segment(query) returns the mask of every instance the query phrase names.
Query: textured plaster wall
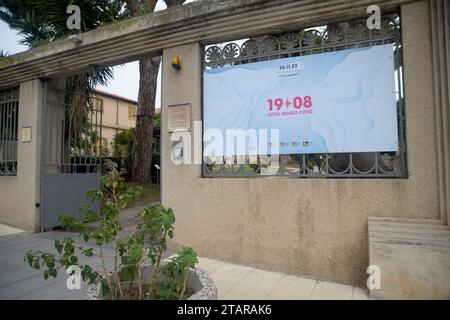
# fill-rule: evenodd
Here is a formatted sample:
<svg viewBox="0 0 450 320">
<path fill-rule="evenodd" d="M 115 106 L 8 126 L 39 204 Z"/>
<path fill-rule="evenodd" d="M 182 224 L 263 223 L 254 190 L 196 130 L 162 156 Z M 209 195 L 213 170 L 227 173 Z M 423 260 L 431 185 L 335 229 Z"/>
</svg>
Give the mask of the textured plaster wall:
<svg viewBox="0 0 450 320">
<path fill-rule="evenodd" d="M 43 86 L 41 80 L 32 80 L 21 84 L 20 89 L 19 116 L 18 124 L 19 130 L 18 155 L 18 171 L 17 176 L 8 177 L 0 176 L 0 222 L 32 232 L 39 230 L 39 209 L 34 205 L 40 202 L 40 152 L 41 116 L 43 97 Z M 21 143 L 21 132 L 20 128 L 32 126 L 32 143 Z"/>
<path fill-rule="evenodd" d="M 368 264 L 368 245 L 367 224 L 369 215 L 378 216 L 420 218 L 439 218 L 438 184 L 436 160 L 429 19 L 428 2 L 422 1 L 402 6 L 404 55 L 409 179 L 290 179 L 202 178 L 200 165 L 187 165 L 175 166 L 169 159 L 170 136 L 167 131 L 167 105 L 192 103 L 192 121 L 201 119 L 201 49 L 198 43 L 165 50 L 163 55 L 162 168 L 162 205 L 173 207 L 176 215 L 175 236 L 171 247 L 190 245 L 202 255 L 278 271 L 306 275 L 354 284 L 362 284 L 366 278 L 365 270 Z M 183 69 L 178 72 L 172 69 L 170 62 L 172 55 L 180 55 Z"/>
</svg>

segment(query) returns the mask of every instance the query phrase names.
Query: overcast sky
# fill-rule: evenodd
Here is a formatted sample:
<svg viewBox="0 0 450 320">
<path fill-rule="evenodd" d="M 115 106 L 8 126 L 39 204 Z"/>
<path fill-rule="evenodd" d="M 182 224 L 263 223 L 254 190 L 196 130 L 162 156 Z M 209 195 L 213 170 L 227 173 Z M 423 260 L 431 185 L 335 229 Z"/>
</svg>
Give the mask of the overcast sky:
<svg viewBox="0 0 450 320">
<path fill-rule="evenodd" d="M 137 100 L 139 84 L 139 71 L 138 62 L 133 62 L 124 65 L 115 67 L 114 70 L 114 80 L 106 87 L 99 87 L 99 89 L 105 91 L 131 99 Z M 20 38 L 15 30 L 11 30 L 7 24 L 0 20 L 0 48 L 4 51 L 8 52 L 9 55 L 27 50 L 27 47 L 19 44 Z M 156 107 L 161 107 L 161 102 L 160 88 L 161 86 L 161 73 L 158 76 L 158 86 L 156 103 Z M 166 8 L 164 1 L 159 0 L 156 7 L 156 11 L 162 10 Z M 187 0 L 186 3 L 192 2 L 196 0 Z"/>
</svg>

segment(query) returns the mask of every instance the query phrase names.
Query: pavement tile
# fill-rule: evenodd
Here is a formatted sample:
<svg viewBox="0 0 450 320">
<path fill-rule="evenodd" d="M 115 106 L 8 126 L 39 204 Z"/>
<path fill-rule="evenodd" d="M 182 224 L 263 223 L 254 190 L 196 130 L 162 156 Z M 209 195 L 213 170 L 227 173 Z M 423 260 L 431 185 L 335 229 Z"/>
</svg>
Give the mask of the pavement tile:
<svg viewBox="0 0 450 320">
<path fill-rule="evenodd" d="M 7 287 L 17 282 L 28 279 L 33 278 L 35 275 L 32 269 L 28 270 L 22 269 L 20 270 L 14 270 L 9 272 L 5 272 L 0 275 L 0 288 Z"/>
<path fill-rule="evenodd" d="M 225 263 L 219 267 L 210 275 L 216 285 L 218 289 L 218 293 L 219 299 L 223 297 L 249 273 L 253 270 L 253 268 L 239 265 L 235 264 Z"/>
<path fill-rule="evenodd" d="M 296 276 L 289 275 L 285 275 L 276 285 L 270 293 L 267 298 L 275 300 L 306 300 L 310 298 L 315 287 L 317 283 L 317 280 Z"/>
<path fill-rule="evenodd" d="M 262 270 L 208 258 L 199 257 L 199 267 L 207 271 L 217 286 L 219 299 L 353 299 L 368 299 L 367 290 L 336 283 L 318 281 L 311 279 Z M 67 236 L 72 236 L 77 244 L 81 244 L 87 248 L 93 244 L 86 244 L 74 234 L 69 232 L 49 232 L 44 234 L 38 234 L 22 233 L 0 236 L 0 299 L 24 299 L 49 300 L 67 299 L 74 300 L 83 299 L 85 295 L 87 284 L 83 282 L 81 290 L 69 290 L 66 285 L 67 275 L 60 271 L 57 278 L 44 280 L 42 271 L 32 270 L 24 261 L 24 255 L 30 249 L 38 251 L 54 252 L 54 238 L 62 239 Z M 94 250 L 94 258 L 80 257 L 81 264 L 89 263 L 96 271 L 101 271 L 101 262 L 98 254 L 98 250 Z M 108 247 L 104 251 L 109 269 L 113 266 L 113 251 Z M 170 251 L 164 256 L 170 256 Z"/>
<path fill-rule="evenodd" d="M 24 230 L 23 230 L 6 225 L 2 224 L 0 224 L 0 236 L 2 236 L 16 234 L 24 232 Z"/>
<path fill-rule="evenodd" d="M 353 300 L 368 300 L 370 299 L 368 289 L 361 288 L 357 287 L 354 287 L 353 294 Z"/>
<path fill-rule="evenodd" d="M 210 274 L 211 274 L 221 266 L 225 264 L 226 262 L 218 260 L 211 259 L 207 258 L 200 257 L 198 258 L 199 262 L 197 265 L 197 267 L 204 269 L 206 271 Z"/>
<path fill-rule="evenodd" d="M 353 287 L 348 285 L 324 281 L 319 281 L 315 287 L 311 296 L 311 300 L 351 300 L 353 296 Z"/>
<path fill-rule="evenodd" d="M 7 287 L 3 287 L 2 290 L 10 290 L 12 289 L 23 292 L 25 294 L 38 290 L 44 286 L 46 284 L 41 281 L 40 282 L 40 277 L 30 277 L 32 278 L 28 278 L 15 282 Z"/>
<path fill-rule="evenodd" d="M 279 282 L 283 276 L 283 274 L 276 272 L 265 271 L 258 269 L 254 269 L 249 273 L 229 292 L 224 296 L 225 299 L 248 300 L 261 299 L 265 299 Z"/>
<path fill-rule="evenodd" d="M 19 289 L 15 288 L 10 288 L 4 289 L 6 288 L 0 288 L 0 300 L 9 300 L 18 299 L 22 294 L 23 296 L 23 291 Z"/>
<path fill-rule="evenodd" d="M 17 246 L 26 243 L 31 244 L 36 242 L 37 240 L 33 237 L 29 235 L 25 236 L 22 236 L 11 238 L 8 236 L 0 236 L 0 253 L 3 254 L 11 247 L 13 246 Z"/>
<path fill-rule="evenodd" d="M 64 293 L 60 291 L 56 290 L 47 290 L 41 289 L 43 290 L 36 291 L 25 295 L 18 298 L 20 300 L 63 300 L 65 297 Z"/>
<path fill-rule="evenodd" d="M 0 276 L 2 273 L 6 273 L 14 269 L 14 265 L 13 265 L 9 263 L 5 262 L 5 263 L 0 264 Z"/>
</svg>

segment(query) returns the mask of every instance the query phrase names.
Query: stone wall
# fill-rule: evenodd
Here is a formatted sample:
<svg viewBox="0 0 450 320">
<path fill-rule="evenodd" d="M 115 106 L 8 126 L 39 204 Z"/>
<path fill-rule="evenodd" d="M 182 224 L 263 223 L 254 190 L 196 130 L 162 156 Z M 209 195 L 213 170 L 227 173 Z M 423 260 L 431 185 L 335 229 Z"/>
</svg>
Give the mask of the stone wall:
<svg viewBox="0 0 450 320">
<path fill-rule="evenodd" d="M 170 159 L 170 136 L 167 132 L 167 106 L 185 103 L 192 103 L 192 121 L 201 120 L 201 61 L 202 55 L 201 46 L 197 43 L 164 50 L 163 59 L 162 122 L 162 204 L 173 208 L 177 217 L 175 238 L 171 246 L 191 245 L 201 255 L 278 271 L 301 274 L 353 284 L 362 284 L 367 276 L 365 272 L 368 265 L 368 236 L 367 232 L 368 216 L 380 216 L 439 219 L 438 171 L 436 157 L 436 139 L 433 100 L 429 5 L 427 0 L 403 5 L 401 9 L 404 52 L 407 148 L 409 177 L 405 179 L 356 179 L 202 178 L 200 165 L 174 165 Z M 172 69 L 170 61 L 173 55 L 181 56 L 182 69 L 178 72 Z"/>
</svg>

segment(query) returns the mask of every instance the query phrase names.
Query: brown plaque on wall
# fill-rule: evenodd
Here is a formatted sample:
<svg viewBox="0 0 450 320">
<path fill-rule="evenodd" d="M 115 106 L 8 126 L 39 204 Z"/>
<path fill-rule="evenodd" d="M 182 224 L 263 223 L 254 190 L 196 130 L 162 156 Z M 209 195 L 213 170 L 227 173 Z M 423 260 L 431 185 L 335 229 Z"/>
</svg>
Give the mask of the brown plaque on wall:
<svg viewBox="0 0 450 320">
<path fill-rule="evenodd" d="M 168 132 L 181 131 L 190 131 L 191 125 L 191 104 L 183 104 L 181 105 L 174 105 L 168 106 Z"/>
</svg>

